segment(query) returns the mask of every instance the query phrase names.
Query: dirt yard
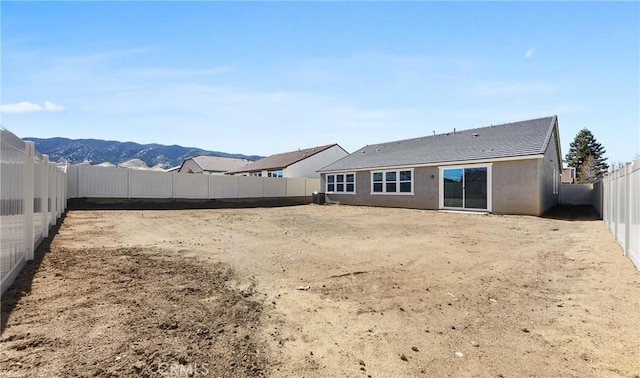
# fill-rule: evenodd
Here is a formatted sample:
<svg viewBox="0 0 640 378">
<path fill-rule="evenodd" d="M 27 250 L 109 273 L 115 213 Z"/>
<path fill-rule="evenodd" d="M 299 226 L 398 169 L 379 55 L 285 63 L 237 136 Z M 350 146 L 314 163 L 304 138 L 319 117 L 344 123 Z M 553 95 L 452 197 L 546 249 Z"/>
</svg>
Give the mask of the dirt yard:
<svg viewBox="0 0 640 378">
<path fill-rule="evenodd" d="M 577 218 L 565 212 L 551 218 L 465 214 L 399 209 L 307 205 L 281 208 L 156 211 L 71 211 L 53 240 L 25 270 L 17 283 L 3 298 L 0 373 L 3 377 L 125 376 L 298 377 L 640 377 L 640 276 L 602 223 L 580 213 Z"/>
</svg>

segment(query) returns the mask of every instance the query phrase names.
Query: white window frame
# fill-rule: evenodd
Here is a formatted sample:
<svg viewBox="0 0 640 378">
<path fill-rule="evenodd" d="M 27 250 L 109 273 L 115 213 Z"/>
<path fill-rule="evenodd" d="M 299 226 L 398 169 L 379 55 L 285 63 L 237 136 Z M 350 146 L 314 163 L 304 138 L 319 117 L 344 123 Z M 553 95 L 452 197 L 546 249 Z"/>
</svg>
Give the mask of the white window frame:
<svg viewBox="0 0 640 378">
<path fill-rule="evenodd" d="M 356 194 L 356 185 L 357 177 L 355 172 L 346 172 L 342 173 L 338 173 L 326 174 L 325 179 L 325 192 L 332 194 Z M 353 175 L 353 191 L 347 191 L 347 175 Z M 337 191 L 337 187 L 338 183 L 337 180 L 337 176 L 344 176 L 343 191 Z M 330 175 L 334 177 L 334 182 L 332 183 L 334 186 L 334 190 L 329 191 L 329 179 Z"/>
<path fill-rule="evenodd" d="M 371 181 L 370 192 L 371 195 L 414 195 L 415 175 L 414 168 L 407 168 L 405 169 L 401 169 L 381 170 L 371 171 L 370 174 Z M 404 172 L 406 171 L 411 172 L 411 192 L 400 192 L 400 184 L 408 182 L 406 180 L 400 181 L 400 172 Z M 396 180 L 392 182 L 396 184 L 396 191 L 392 192 L 387 192 L 387 183 L 391 183 L 391 181 L 388 182 L 386 178 L 388 172 L 395 172 L 396 176 Z M 375 182 L 376 183 L 382 183 L 382 192 L 375 192 L 374 189 L 374 174 L 381 173 L 383 178 L 382 182 Z"/>
<path fill-rule="evenodd" d="M 280 178 L 284 177 L 284 171 L 282 170 L 279 170 L 275 171 L 268 171 L 267 173 L 267 177 Z"/>
<path fill-rule="evenodd" d="M 486 164 L 471 164 L 459 165 L 439 166 L 439 209 L 450 210 L 455 210 L 475 212 L 492 212 L 492 167 L 493 163 L 488 163 Z M 444 207 L 444 170 L 455 169 L 467 169 L 470 168 L 487 168 L 487 209 L 457 208 L 459 207 Z"/>
</svg>

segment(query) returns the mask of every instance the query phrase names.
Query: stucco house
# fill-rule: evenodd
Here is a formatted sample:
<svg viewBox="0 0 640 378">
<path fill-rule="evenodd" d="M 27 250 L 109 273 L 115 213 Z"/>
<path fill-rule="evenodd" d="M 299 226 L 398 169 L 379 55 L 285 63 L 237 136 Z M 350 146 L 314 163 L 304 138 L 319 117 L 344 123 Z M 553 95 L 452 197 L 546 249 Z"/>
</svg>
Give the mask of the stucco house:
<svg viewBox="0 0 640 378">
<path fill-rule="evenodd" d="M 188 173 L 210 175 L 221 175 L 231 170 L 237 169 L 253 162 L 246 159 L 199 155 L 191 158 L 185 159 L 177 171 L 180 173 Z"/>
<path fill-rule="evenodd" d="M 320 174 L 316 170 L 348 155 L 346 151 L 337 144 L 326 145 L 277 154 L 272 155 L 259 160 L 237 169 L 227 172 L 228 175 L 238 175 L 264 177 L 312 178 L 320 177 Z"/>
<path fill-rule="evenodd" d="M 575 184 L 576 182 L 576 172 L 575 168 L 571 167 L 566 167 L 568 168 L 564 168 L 561 174 L 561 183 L 564 184 Z"/>
<path fill-rule="evenodd" d="M 380 206 L 438 210 L 442 209 L 476 211 L 504 214 L 541 215 L 558 203 L 559 182 L 562 165 L 557 116 L 458 131 L 443 134 L 365 146 L 351 154 L 321 169 L 321 184 L 328 202 L 352 205 Z"/>
</svg>

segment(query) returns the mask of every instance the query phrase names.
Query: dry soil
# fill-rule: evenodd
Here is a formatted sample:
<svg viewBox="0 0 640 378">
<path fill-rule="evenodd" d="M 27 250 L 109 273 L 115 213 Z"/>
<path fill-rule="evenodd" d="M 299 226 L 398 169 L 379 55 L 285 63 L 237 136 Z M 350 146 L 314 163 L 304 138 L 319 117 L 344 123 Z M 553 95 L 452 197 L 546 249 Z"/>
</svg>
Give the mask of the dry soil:
<svg viewBox="0 0 640 378">
<path fill-rule="evenodd" d="M 589 215 L 560 211 L 547 218 L 449 213 L 401 209 L 310 205 L 280 208 L 152 211 L 70 211 L 50 245 L 45 244 L 2 300 L 2 348 L 0 352 L 1 376 L 78 376 L 347 377 L 638 377 L 640 373 L 640 276 L 603 224 Z"/>
</svg>

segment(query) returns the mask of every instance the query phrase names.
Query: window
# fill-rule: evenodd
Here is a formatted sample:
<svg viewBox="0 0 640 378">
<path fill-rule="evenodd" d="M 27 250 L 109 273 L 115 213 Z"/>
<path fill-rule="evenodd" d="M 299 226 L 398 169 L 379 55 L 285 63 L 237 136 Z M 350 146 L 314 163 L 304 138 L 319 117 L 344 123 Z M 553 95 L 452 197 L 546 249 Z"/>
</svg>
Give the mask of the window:
<svg viewBox="0 0 640 378">
<path fill-rule="evenodd" d="M 283 177 L 283 170 L 278 170 L 280 171 L 269 171 L 267 174 L 268 177 Z"/>
<path fill-rule="evenodd" d="M 396 193 L 413 194 L 413 169 L 409 170 L 400 170 L 376 172 L 372 172 L 372 193 Z"/>
<path fill-rule="evenodd" d="M 262 177 L 262 173 L 260 172 L 252 172 L 251 171 L 250 176 L 255 177 Z"/>
<path fill-rule="evenodd" d="M 326 175 L 326 193 L 355 193 L 355 173 L 346 173 L 344 174 L 330 174 Z"/>
<path fill-rule="evenodd" d="M 559 171 L 554 169 L 553 174 L 553 194 L 559 194 L 559 184 L 560 178 Z"/>
</svg>

